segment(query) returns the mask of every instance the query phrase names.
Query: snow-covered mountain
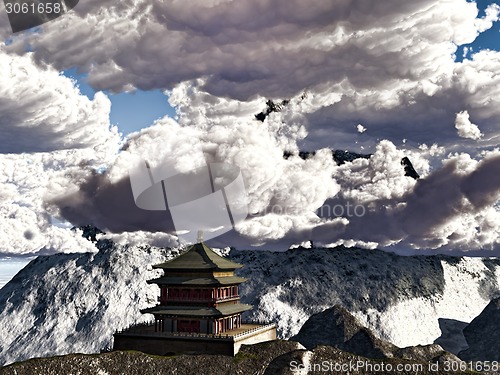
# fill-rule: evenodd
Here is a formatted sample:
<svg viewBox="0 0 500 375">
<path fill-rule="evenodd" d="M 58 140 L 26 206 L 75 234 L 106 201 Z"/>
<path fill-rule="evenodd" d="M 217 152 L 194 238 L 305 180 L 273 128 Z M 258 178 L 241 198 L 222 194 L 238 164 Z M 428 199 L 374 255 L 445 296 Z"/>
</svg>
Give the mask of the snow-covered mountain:
<svg viewBox="0 0 500 375">
<path fill-rule="evenodd" d="M 92 353 L 109 346 L 113 332 L 119 327 L 123 327 L 147 319 L 138 310 L 155 303 L 157 296 L 156 287 L 145 283 L 146 279 L 157 277 L 159 272 L 151 269 L 151 265 L 161 262 L 171 253 L 157 248 L 117 246 L 113 247 L 103 246 L 97 253 L 61 254 L 39 257 L 31 262 L 0 290 L 0 363 L 7 363 L 35 356 L 45 356 L 73 352 Z"/>
<path fill-rule="evenodd" d="M 500 295 L 500 259 L 456 258 L 440 256 L 424 256 L 404 257 L 380 251 L 340 248 L 333 249 L 298 249 L 280 252 L 233 250 L 229 255 L 232 259 L 245 265 L 238 274 L 249 279 L 241 288 L 242 302 L 253 304 L 255 309 L 247 315 L 248 319 L 277 322 L 280 338 L 287 338 L 298 333 L 301 326 L 311 315 L 338 304 L 345 306 L 364 325 L 376 332 L 378 336 L 401 347 L 422 344 L 429 344 L 441 336 L 438 318 L 468 322 L 479 314 L 491 299 Z M 60 254 L 39 258 L 33 261 L 0 290 L 0 363 L 4 364 L 32 357 L 78 352 L 91 353 L 110 346 L 113 331 L 149 318 L 138 311 L 142 308 L 156 304 L 157 286 L 147 284 L 146 280 L 156 277 L 158 271 L 152 270 L 151 266 L 179 254 L 177 250 L 167 250 L 145 246 L 114 246 L 104 246 L 96 253 L 74 254 Z"/>
<path fill-rule="evenodd" d="M 233 260 L 247 265 L 241 273 L 250 280 L 242 286 L 241 292 L 255 307 L 251 314 L 252 319 L 277 321 L 280 335 L 285 338 L 295 335 L 309 316 L 337 304 L 343 305 L 359 319 L 361 323 L 374 331 L 382 338 L 400 347 L 431 343 L 441 335 L 438 318 L 467 322 L 475 318 L 492 299 L 500 295 L 500 260 L 496 258 L 478 258 L 435 256 L 416 256 L 406 257 L 376 250 L 337 248 L 333 249 L 290 250 L 282 253 L 237 251 L 231 253 Z"/>
</svg>

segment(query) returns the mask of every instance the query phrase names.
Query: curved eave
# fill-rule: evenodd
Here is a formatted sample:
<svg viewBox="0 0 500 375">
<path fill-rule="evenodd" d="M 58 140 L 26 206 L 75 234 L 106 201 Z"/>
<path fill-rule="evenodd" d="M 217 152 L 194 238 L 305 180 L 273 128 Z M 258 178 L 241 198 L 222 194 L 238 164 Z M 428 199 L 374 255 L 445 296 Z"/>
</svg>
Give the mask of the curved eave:
<svg viewBox="0 0 500 375">
<path fill-rule="evenodd" d="M 226 277 L 202 278 L 198 278 L 166 277 L 161 277 L 156 279 L 148 280 L 147 283 L 150 284 L 166 285 L 179 286 L 193 286 L 197 287 L 202 286 L 224 286 L 240 284 L 248 280 L 246 278 L 235 276 L 228 276 Z"/>
<path fill-rule="evenodd" d="M 154 265 L 153 268 L 180 272 L 187 271 L 205 270 L 222 271 L 233 271 L 242 267 L 244 265 L 232 261 L 219 255 L 204 243 L 198 243 L 193 245 L 184 253 L 175 258 L 160 264 Z"/>
</svg>

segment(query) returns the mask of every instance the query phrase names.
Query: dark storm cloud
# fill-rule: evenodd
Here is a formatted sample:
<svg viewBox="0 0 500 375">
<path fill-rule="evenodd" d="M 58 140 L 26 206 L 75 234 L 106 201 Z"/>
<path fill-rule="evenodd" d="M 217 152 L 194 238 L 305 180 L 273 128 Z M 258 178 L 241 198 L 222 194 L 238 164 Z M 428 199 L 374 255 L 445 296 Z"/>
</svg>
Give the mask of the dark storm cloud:
<svg viewBox="0 0 500 375">
<path fill-rule="evenodd" d="M 169 211 L 148 211 L 140 209 L 135 204 L 128 176 L 115 182 L 110 182 L 106 176 L 95 174 L 82 183 L 78 192 L 54 199 L 48 204 L 58 206 L 60 215 L 76 225 L 82 225 L 90 223 L 104 230 L 118 233 L 126 231 L 135 231 L 166 232 L 175 231 Z"/>
<path fill-rule="evenodd" d="M 399 199 L 376 199 L 371 201 L 362 214 L 349 217 L 349 223 L 339 237 L 396 246 L 460 252 L 479 250 L 494 250 L 490 254 L 498 255 L 500 251 L 498 240 L 500 226 L 495 220 L 497 213 L 491 207 L 500 197 L 500 152 L 492 152 L 480 162 L 476 162 L 462 155 L 454 157 L 445 162 L 444 166 L 425 178 L 418 180 L 411 192 L 404 194 Z M 319 239 L 326 240 L 329 236 L 327 227 L 318 227 L 314 232 Z M 340 200 L 328 202 L 328 204 L 346 205 L 345 196 L 341 196 Z M 351 195 L 351 205 L 360 204 L 360 195 Z"/>
</svg>

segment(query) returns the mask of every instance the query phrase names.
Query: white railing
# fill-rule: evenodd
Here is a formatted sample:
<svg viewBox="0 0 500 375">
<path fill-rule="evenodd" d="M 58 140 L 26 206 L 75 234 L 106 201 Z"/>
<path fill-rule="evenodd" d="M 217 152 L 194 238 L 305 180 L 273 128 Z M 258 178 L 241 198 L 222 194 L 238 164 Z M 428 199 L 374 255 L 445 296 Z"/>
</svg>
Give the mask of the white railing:
<svg viewBox="0 0 500 375">
<path fill-rule="evenodd" d="M 269 323 L 271 324 L 268 324 L 252 328 L 253 329 L 243 331 L 243 332 L 233 335 L 234 338 L 243 336 L 254 333 L 260 331 L 268 330 L 268 329 L 276 327 L 277 326 L 273 323 Z"/>
<path fill-rule="evenodd" d="M 276 327 L 277 326 L 273 323 L 262 325 L 246 330 L 236 334 L 231 334 L 227 333 L 223 334 L 194 333 L 188 332 L 155 332 L 139 331 L 140 328 L 154 327 L 155 324 L 144 323 L 135 325 L 123 330 L 116 331 L 115 334 L 122 334 L 132 336 L 144 336 L 167 337 L 191 338 L 194 339 L 219 339 L 230 340 L 255 333 L 261 331 Z M 245 323 L 248 324 L 256 324 L 254 323 Z"/>
</svg>

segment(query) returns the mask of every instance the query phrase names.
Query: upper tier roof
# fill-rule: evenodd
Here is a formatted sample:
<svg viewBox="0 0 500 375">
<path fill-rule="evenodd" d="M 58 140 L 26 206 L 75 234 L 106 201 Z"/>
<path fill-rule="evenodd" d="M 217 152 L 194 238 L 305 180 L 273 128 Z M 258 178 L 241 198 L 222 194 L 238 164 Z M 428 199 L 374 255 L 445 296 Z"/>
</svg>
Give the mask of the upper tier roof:
<svg viewBox="0 0 500 375">
<path fill-rule="evenodd" d="M 233 262 L 217 254 L 209 247 L 202 242 L 191 246 L 186 252 L 175 258 L 162 264 L 154 265 L 153 268 L 171 271 L 178 270 L 184 271 L 189 270 L 202 270 L 206 271 L 213 270 L 211 271 L 224 270 L 234 270 L 242 267 L 244 265 Z"/>
<path fill-rule="evenodd" d="M 191 286 L 207 286 L 230 285 L 234 285 L 242 283 L 248 279 L 236 276 L 228 276 L 226 277 L 162 277 L 155 279 L 146 281 L 149 284 L 170 285 L 172 286 L 176 285 Z"/>
</svg>

